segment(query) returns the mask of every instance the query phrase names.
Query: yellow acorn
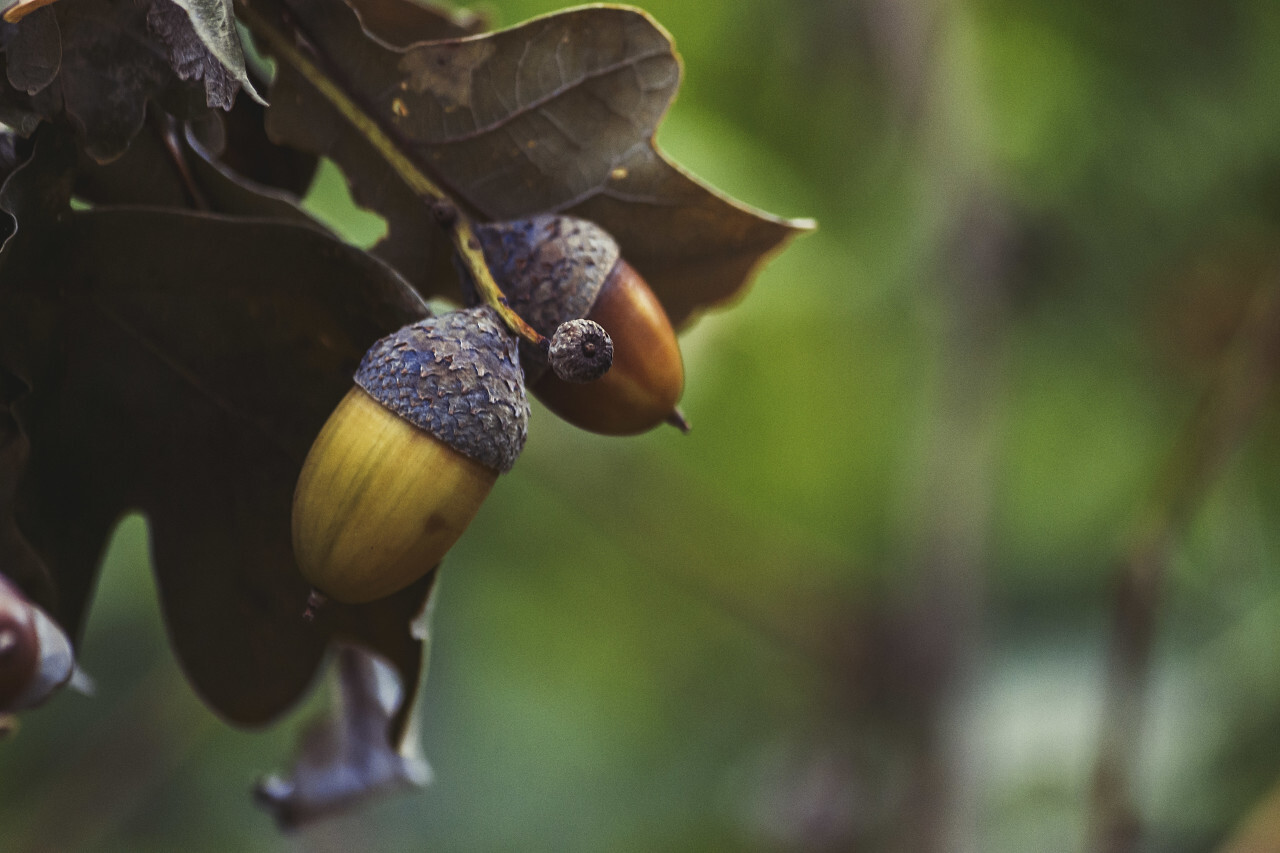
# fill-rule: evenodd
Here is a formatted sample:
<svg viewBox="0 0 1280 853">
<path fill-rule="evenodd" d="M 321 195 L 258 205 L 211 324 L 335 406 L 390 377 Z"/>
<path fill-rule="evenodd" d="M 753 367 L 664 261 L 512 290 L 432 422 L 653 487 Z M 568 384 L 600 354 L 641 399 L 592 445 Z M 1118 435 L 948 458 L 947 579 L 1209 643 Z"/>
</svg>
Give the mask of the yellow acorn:
<svg viewBox="0 0 1280 853">
<path fill-rule="evenodd" d="M 616 435 L 640 433 L 666 421 L 685 426 L 676 406 L 683 390 L 683 364 L 675 332 L 658 299 L 638 272 L 622 258 L 618 244 L 603 228 L 584 220 L 551 214 L 477 226 L 476 231 L 488 265 L 511 307 L 542 335 L 550 336 L 564 323 L 582 318 L 598 323 L 612 340 L 612 365 L 602 377 L 586 383 L 567 381 L 548 368 L 548 354 L 522 343 L 520 350 L 530 390 L 549 408 L 569 422 L 590 431 Z"/>
<path fill-rule="evenodd" d="M 403 589 L 435 566 L 468 526 L 499 475 L 511 469 L 523 446 L 527 429 L 528 407 L 515 342 L 490 308 L 478 307 L 422 320 L 381 340 L 368 351 L 355 376 L 355 384 L 328 419 L 307 456 L 295 490 L 292 521 L 294 553 L 302 574 L 323 594 L 344 603 L 366 603 Z"/>
</svg>

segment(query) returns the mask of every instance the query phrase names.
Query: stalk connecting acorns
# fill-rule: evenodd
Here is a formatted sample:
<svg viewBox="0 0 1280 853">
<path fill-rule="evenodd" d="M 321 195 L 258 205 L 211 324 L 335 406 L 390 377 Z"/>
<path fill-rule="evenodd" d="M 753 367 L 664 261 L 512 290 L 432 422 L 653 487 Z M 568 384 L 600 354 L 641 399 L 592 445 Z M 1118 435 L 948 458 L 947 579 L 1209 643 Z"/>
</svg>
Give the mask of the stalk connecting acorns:
<svg viewBox="0 0 1280 853">
<path fill-rule="evenodd" d="M 305 461 L 294 495 L 292 530 L 295 555 L 303 575 L 322 593 L 344 603 L 370 602 L 404 588 L 436 566 L 472 520 L 499 475 L 511 469 L 525 442 L 529 410 L 515 341 L 490 309 L 482 306 L 425 319 L 382 339 L 367 352 L 355 376 L 355 384 L 324 425 Z"/>
<path fill-rule="evenodd" d="M 683 364 L 675 333 L 658 299 L 638 272 L 622 258 L 618 244 L 605 230 L 588 221 L 559 215 L 540 215 L 528 219 L 475 226 L 491 274 L 514 310 L 538 332 L 547 336 L 568 331 L 564 325 L 584 318 L 599 325 L 612 340 L 612 367 L 598 380 L 583 384 L 566 381 L 548 366 L 557 353 L 554 341 L 548 354 L 522 341 L 520 352 L 530 390 L 553 411 L 574 425 L 595 432 L 619 435 L 640 433 L 666 421 L 684 424 L 676 408 L 683 389 Z"/>
<path fill-rule="evenodd" d="M 320 594 L 348 604 L 372 601 L 402 590 L 437 565 L 470 523 L 499 475 L 511 468 L 524 445 L 527 428 L 526 380 L 550 409 L 582 428 L 609 434 L 638 433 L 665 421 L 683 422 L 675 407 L 683 388 L 683 366 L 673 330 L 659 302 L 638 273 L 622 259 L 618 245 L 603 229 L 582 220 L 550 215 L 475 227 L 463 267 L 483 261 L 487 304 L 423 320 L 382 339 L 365 354 L 352 387 L 325 424 L 305 460 L 294 495 L 292 526 L 294 553 L 302 573 Z M 439 204 L 436 218 L 446 227 L 457 227 L 461 221 L 452 205 Z"/>
</svg>

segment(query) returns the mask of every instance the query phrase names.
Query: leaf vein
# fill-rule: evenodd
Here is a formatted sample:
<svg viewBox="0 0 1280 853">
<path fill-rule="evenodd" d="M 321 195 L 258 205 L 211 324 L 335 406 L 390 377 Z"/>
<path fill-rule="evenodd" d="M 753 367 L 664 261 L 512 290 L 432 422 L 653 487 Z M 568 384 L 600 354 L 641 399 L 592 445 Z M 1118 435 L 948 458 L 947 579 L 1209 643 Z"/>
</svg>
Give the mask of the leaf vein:
<svg viewBox="0 0 1280 853">
<path fill-rule="evenodd" d="M 567 83 L 519 107 L 508 115 L 482 125 L 477 125 L 473 130 L 451 137 L 435 141 L 422 140 L 427 144 L 450 144 L 468 141 L 500 129 L 506 124 L 557 99 L 568 95 L 582 88 L 588 81 L 603 78 L 634 67 L 638 62 L 670 55 L 664 50 L 654 50 L 583 73 L 571 83 Z"/>
<path fill-rule="evenodd" d="M 194 371 L 169 355 L 157 344 L 104 303 L 99 296 L 94 295 L 89 300 L 94 308 L 170 370 L 213 404 L 234 419 L 245 422 L 291 461 L 300 464 L 302 460 L 298 458 L 288 445 L 277 436 L 262 422 L 244 412 L 204 383 Z"/>
</svg>

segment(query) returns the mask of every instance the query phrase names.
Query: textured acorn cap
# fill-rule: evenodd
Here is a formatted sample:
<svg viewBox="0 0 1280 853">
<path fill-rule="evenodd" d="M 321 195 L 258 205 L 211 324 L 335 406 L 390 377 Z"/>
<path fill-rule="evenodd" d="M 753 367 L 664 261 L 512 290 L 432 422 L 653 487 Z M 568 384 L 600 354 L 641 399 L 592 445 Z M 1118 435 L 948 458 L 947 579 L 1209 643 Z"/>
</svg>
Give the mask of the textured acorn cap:
<svg viewBox="0 0 1280 853">
<path fill-rule="evenodd" d="M 357 384 L 382 405 L 475 461 L 504 474 L 511 469 L 525 444 L 529 409 L 515 342 L 495 313 L 484 305 L 422 320 L 380 340 L 366 354 L 354 377 Z"/>
<path fill-rule="evenodd" d="M 480 225 L 475 230 L 491 272 L 513 310 L 541 334 L 550 338 L 561 323 L 585 317 L 591 310 L 602 287 L 620 257 L 620 247 L 608 232 L 589 221 L 560 215 L 546 214 L 526 219 Z M 530 384 L 548 369 L 546 356 L 537 348 L 521 342 L 520 352 Z"/>
<path fill-rule="evenodd" d="M 619 260 L 590 313 L 611 336 L 614 350 L 608 372 L 594 382 L 580 385 L 563 381 L 549 370 L 529 385 L 533 393 L 556 414 L 580 428 L 609 435 L 628 435 L 646 431 L 671 417 L 683 389 L 683 364 L 676 336 L 658 299 L 637 272 L 623 260 Z"/>
<path fill-rule="evenodd" d="M 561 324 L 552 336 L 548 352 L 548 360 L 556 376 L 569 383 L 588 383 L 599 379 L 608 372 L 613 360 L 613 344 L 609 335 L 599 323 L 585 319 L 575 319 Z"/>
</svg>

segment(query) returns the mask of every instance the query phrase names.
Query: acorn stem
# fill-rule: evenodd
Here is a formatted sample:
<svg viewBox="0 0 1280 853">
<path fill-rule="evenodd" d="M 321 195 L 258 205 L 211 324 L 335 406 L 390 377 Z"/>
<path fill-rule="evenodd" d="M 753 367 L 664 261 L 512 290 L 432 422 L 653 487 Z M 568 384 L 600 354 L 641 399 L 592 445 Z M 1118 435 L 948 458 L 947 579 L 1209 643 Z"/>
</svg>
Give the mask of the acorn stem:
<svg viewBox="0 0 1280 853">
<path fill-rule="evenodd" d="M 548 340 L 533 328 L 516 312 L 511 308 L 506 297 L 496 283 L 487 263 L 480 243 L 468 217 L 454 206 L 452 214 L 452 224 L 447 227 L 455 247 L 474 284 L 480 299 L 495 311 L 512 333 L 532 345 L 545 349 L 549 344 Z"/>
<path fill-rule="evenodd" d="M 236 10 L 239 18 L 279 61 L 286 62 L 315 88 L 378 152 L 391 168 L 419 198 L 431 204 L 433 215 L 447 231 L 482 300 L 494 310 L 513 334 L 535 346 L 546 347 L 546 340 L 511 308 L 490 271 L 470 219 L 444 190 L 423 172 L 373 116 L 363 109 L 290 39 L 246 0 L 236 0 Z"/>
<path fill-rule="evenodd" d="M 675 407 L 665 420 L 665 422 L 679 429 L 682 433 L 688 435 L 691 431 L 691 425 L 679 407 Z"/>
</svg>

